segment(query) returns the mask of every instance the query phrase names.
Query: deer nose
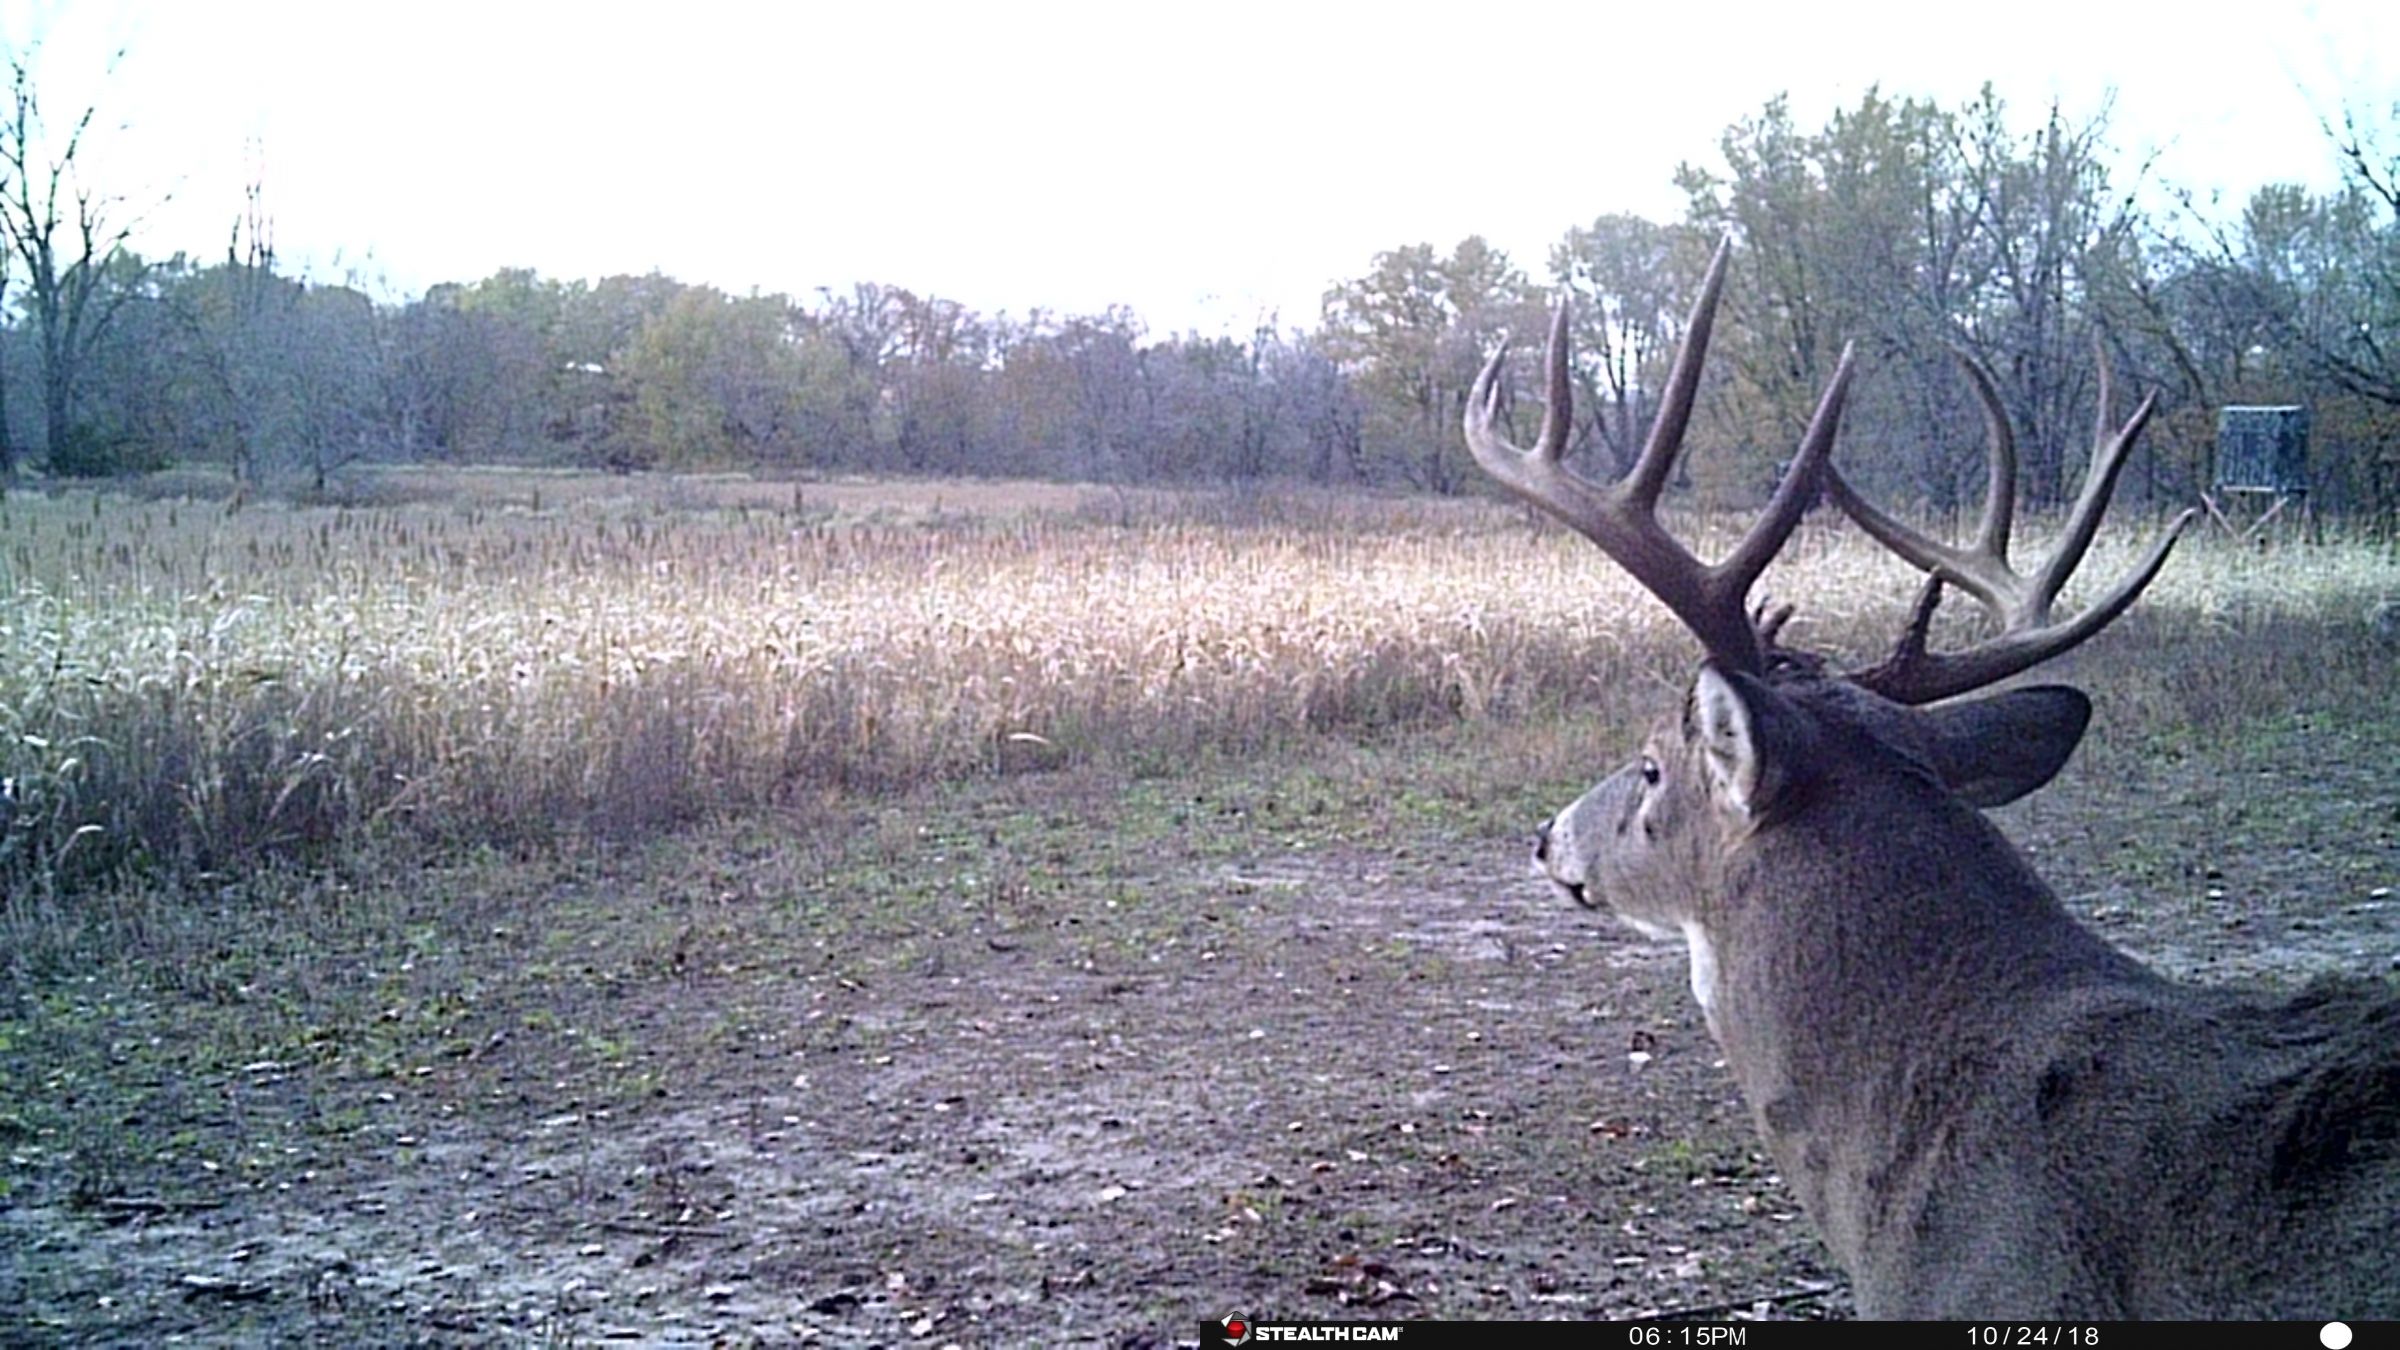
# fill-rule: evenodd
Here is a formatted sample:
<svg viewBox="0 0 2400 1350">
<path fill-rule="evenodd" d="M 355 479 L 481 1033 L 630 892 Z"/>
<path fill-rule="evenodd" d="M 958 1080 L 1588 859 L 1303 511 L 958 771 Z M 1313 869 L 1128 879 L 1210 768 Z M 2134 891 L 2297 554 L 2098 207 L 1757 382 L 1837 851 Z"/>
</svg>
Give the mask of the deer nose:
<svg viewBox="0 0 2400 1350">
<path fill-rule="evenodd" d="M 1537 829 L 1535 836 L 1534 857 L 1537 862 L 1548 862 L 1550 854 L 1551 834 L 1551 822 L 1544 822 Z"/>
</svg>

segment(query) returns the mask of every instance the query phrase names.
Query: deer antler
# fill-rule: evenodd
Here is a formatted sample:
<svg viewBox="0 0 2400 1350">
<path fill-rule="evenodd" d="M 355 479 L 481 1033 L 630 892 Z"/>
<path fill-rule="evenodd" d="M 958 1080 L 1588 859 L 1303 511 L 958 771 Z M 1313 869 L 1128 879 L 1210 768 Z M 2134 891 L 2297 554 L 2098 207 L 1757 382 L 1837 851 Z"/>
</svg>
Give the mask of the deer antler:
<svg viewBox="0 0 2400 1350">
<path fill-rule="evenodd" d="M 2094 445 L 2084 486 L 2053 549 L 2030 574 L 2018 574 L 2008 562 L 2015 493 L 2016 451 L 2008 417 L 1989 371 L 1964 349 L 1952 348 L 1984 407 L 1989 445 L 1987 497 L 1974 544 L 1964 549 L 1940 543 L 1889 516 L 1857 493 L 1830 463 L 1824 472 L 1828 494 L 1872 536 L 1930 577 L 1895 650 L 1881 664 L 1847 678 L 1904 705 L 1931 702 L 1995 683 L 2074 647 L 2100 631 L 2125 611 L 2151 582 L 2195 511 L 2182 512 L 2141 563 L 2104 596 L 2072 619 L 2053 622 L 2050 611 L 2061 589 L 2080 564 L 2098 529 L 2125 460 L 2157 402 L 2153 391 L 2124 423 L 2112 429 L 2110 365 L 2094 343 L 2100 374 Z M 1927 650 L 1927 630 L 1945 582 L 1976 598 L 2001 627 L 1996 637 L 1957 653 L 1935 653 Z"/>
<path fill-rule="evenodd" d="M 1759 674 L 1765 670 L 1765 642 L 1745 607 L 1748 590 L 1786 541 L 1810 502 L 1820 467 L 1826 467 L 1851 375 L 1853 354 L 1846 346 L 1796 456 L 1760 517 L 1728 556 L 1716 564 L 1703 564 L 1665 531 L 1656 516 L 1656 505 L 1678 454 L 1690 415 L 1731 247 L 1728 239 L 1711 262 L 1670 376 L 1665 400 L 1639 460 L 1623 480 L 1605 487 L 1567 468 L 1563 460 L 1572 421 L 1567 306 L 1562 302 L 1553 319 L 1546 349 L 1547 405 L 1534 448 L 1516 448 L 1497 431 L 1506 344 L 1487 363 L 1473 387 L 1464 419 L 1465 437 L 1477 462 L 1503 486 L 1585 535 L 1671 609 L 1721 666 Z"/>
</svg>

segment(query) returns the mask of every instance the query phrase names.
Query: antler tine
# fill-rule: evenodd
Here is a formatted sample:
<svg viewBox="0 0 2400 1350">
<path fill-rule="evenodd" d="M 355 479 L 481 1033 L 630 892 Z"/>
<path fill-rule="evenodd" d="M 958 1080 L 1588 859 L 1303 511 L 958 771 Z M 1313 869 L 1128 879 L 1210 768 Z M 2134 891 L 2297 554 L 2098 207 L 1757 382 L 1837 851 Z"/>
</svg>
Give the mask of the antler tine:
<svg viewBox="0 0 2400 1350">
<path fill-rule="evenodd" d="M 1465 425 L 1466 438 L 1479 463 L 1510 487 L 1525 491 L 1516 483 L 1520 472 L 1494 467 L 1514 459 L 1524 465 L 1559 467 L 1570 435 L 1572 414 L 1566 355 L 1567 306 L 1563 302 L 1554 313 L 1545 352 L 1549 383 L 1543 419 L 1534 448 L 1521 452 L 1497 432 L 1501 395 L 1499 379 L 1512 343 L 1505 337 L 1481 370 L 1471 388 Z"/>
<path fill-rule="evenodd" d="M 1537 452 L 1547 463 L 1560 464 L 1571 433 L 1573 418 L 1569 361 L 1570 345 L 1568 337 L 1569 309 L 1563 299 L 1555 312 L 1545 346 L 1546 396 L 1543 419 L 1537 441 Z"/>
<path fill-rule="evenodd" d="M 2120 616 L 2152 581 L 2195 512 L 2183 512 L 2131 573 L 2072 620 L 2053 624 L 2050 610 L 2094 538 L 2128 454 L 2157 404 L 2154 391 L 2129 419 L 2111 433 L 2107 402 L 2111 381 L 2104 358 L 2101 363 L 2101 409 L 2087 478 L 2058 541 L 2030 576 L 2017 574 L 2007 563 L 2013 492 L 2015 443 L 1989 372 L 1962 350 L 1959 354 L 1986 409 L 1991 448 L 1990 490 L 1975 546 L 1965 551 L 1933 541 L 1875 508 L 1828 467 L 1829 493 L 1868 533 L 1933 578 L 1899 643 L 1883 663 L 1849 678 L 1900 703 L 1924 703 L 1970 691 L 2018 673 L 2082 643 Z M 1925 634 L 1943 582 L 1957 585 L 1977 598 L 2001 626 L 1998 636 L 1958 654 L 1928 652 Z"/>
<path fill-rule="evenodd" d="M 2096 447 L 2106 443 L 2112 430 L 2111 421 L 2114 404 L 2113 393 L 2113 368 L 2107 357 L 2101 328 L 2095 326 L 2091 334 L 2091 343 L 2097 378 L 2097 393 L 2093 425 L 2092 443 Z"/>
<path fill-rule="evenodd" d="M 1852 488 L 1833 465 L 1826 468 L 1827 493 L 1868 533 L 1911 564 L 1966 591 L 2005 624 L 2019 607 L 2023 584 L 2010 570 L 2007 558 L 2013 523 L 2017 451 L 2009 419 L 1989 371 L 1963 347 L 1952 345 L 1951 352 L 1965 370 L 1983 408 L 1987 431 L 1987 492 L 1973 550 L 1963 549 L 1937 542 L 1879 509 Z"/>
<path fill-rule="evenodd" d="M 1989 446 L 1986 501 L 1977 535 L 1978 547 L 1990 553 L 2005 569 L 2015 507 L 2017 458 L 2013 428 L 1990 371 L 1964 346 L 1954 343 L 1950 347 L 1953 356 L 1966 371 L 1984 412 Z"/>
<path fill-rule="evenodd" d="M 1892 652 L 1879 666 L 1847 676 L 1851 681 L 1903 704 L 1927 703 L 1981 688 L 2022 672 L 2089 639 L 2111 623 L 2130 607 L 2162 568 L 2174 544 L 2198 513 L 2196 508 L 2184 510 L 2153 545 L 2141 563 L 2112 590 L 2073 619 L 2057 626 L 2012 629 L 1961 653 L 1935 653 L 1927 650 L 1927 631 L 1945 577 L 1931 576 L 1908 625 Z"/>
<path fill-rule="evenodd" d="M 1728 557 L 1716 566 L 1705 565 L 1667 533 L 1656 517 L 1656 504 L 1681 448 L 1731 247 L 1729 239 L 1716 253 L 1693 309 L 1658 420 L 1633 471 L 1615 486 L 1603 487 L 1566 468 L 1562 458 L 1571 417 L 1567 312 L 1563 303 L 1553 321 L 1547 351 L 1549 385 L 1542 433 L 1532 450 L 1519 449 L 1499 434 L 1500 377 L 1506 345 L 1485 366 L 1473 388 L 1464 420 L 1465 437 L 1477 462 L 1506 488 L 1584 534 L 1671 609 L 1720 665 L 1758 674 L 1766 668 L 1763 641 L 1745 607 L 1748 588 L 1785 542 L 1804 512 L 1830 455 L 1850 377 L 1851 353 L 1846 349 L 1790 470 L 1762 515 Z"/>
<path fill-rule="evenodd" d="M 2081 561 L 2095 535 L 2134 441 L 2153 413 L 2158 397 L 2154 390 L 2139 405 L 2128 421 L 2106 440 L 2096 437 L 2084 484 L 2057 545 L 2036 574 L 2033 587 L 2044 613 Z M 2104 377 L 2100 388 L 2105 398 L 2108 385 Z M 2107 415 L 2104 410 L 2098 424 L 2106 427 Z"/>
</svg>

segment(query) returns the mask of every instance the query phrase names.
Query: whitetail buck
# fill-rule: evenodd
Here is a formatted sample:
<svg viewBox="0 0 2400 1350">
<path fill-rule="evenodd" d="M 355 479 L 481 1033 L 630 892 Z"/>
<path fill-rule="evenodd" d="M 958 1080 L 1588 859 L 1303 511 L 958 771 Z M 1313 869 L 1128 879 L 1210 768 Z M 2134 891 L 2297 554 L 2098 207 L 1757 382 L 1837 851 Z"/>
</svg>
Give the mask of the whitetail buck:
<svg viewBox="0 0 2400 1350">
<path fill-rule="evenodd" d="M 1704 565 L 1661 529 L 1655 510 L 1689 418 L 1728 253 L 1720 249 L 1695 306 L 1653 434 L 1627 478 L 1602 487 L 1563 464 L 1571 412 L 1563 308 L 1548 339 L 1548 406 L 1535 448 L 1521 451 L 1499 434 L 1501 351 L 1479 378 L 1464 424 L 1475 459 L 1506 486 L 1590 538 L 1669 607 L 1708 651 L 1682 710 L 1656 726 L 1641 754 L 1540 829 L 1536 865 L 1570 898 L 1689 947 L 1693 991 L 1773 1157 L 1813 1217 L 1867 1316 L 1953 1318 L 2400 1317 L 2400 1004 L 2384 985 L 2321 986 L 2292 1001 L 2263 1001 L 2164 980 L 2079 925 L 1980 809 L 2013 800 L 2048 782 L 2078 745 L 2091 711 L 2083 693 L 2054 685 L 1942 703 L 2016 674 L 2085 640 L 2127 609 L 2159 570 L 2189 512 L 2115 588 L 2073 619 L 2053 618 L 2052 604 L 2089 545 L 2151 400 L 2112 428 L 2104 362 L 2099 430 L 2087 482 L 2052 553 L 2027 575 L 2008 565 L 2015 457 L 2007 418 L 1985 374 L 1966 362 L 1990 418 L 1989 498 L 1972 548 L 1927 539 L 1860 500 L 1827 462 L 1852 371 L 1846 351 L 1788 474 L 1760 518 L 1724 561 Z M 1776 644 L 1780 618 L 1746 610 L 1749 588 L 1786 540 L 1818 482 L 1860 525 L 1931 578 L 1890 658 L 1852 674 Z M 1961 653 L 1928 650 L 1928 626 L 1945 582 L 1975 596 L 1998 622 L 1998 635 Z"/>
</svg>

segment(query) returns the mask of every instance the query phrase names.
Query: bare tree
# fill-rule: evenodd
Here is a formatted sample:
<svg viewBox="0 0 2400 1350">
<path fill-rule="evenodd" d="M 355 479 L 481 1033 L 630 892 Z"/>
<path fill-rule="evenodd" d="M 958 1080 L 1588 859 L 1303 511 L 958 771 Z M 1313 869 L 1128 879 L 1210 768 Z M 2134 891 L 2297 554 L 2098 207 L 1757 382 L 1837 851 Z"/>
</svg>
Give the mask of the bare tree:
<svg viewBox="0 0 2400 1350">
<path fill-rule="evenodd" d="M 86 106 L 61 142 L 53 146 L 40 105 L 30 53 L 9 55 L 10 99 L 0 111 L 0 229 L 12 269 L 21 268 L 22 303 L 35 328 L 41 359 L 42 420 L 46 452 L 55 453 L 75 435 L 79 384 L 84 368 L 132 289 L 105 285 L 111 261 L 123 254 L 134 222 L 112 219 L 120 200 L 99 195 L 78 177 L 78 160 L 98 110 Z M 12 442 L 0 430 L 0 482 L 14 475 L 18 455 Z"/>
<path fill-rule="evenodd" d="M 1675 315 L 1665 293 L 1674 283 L 1673 229 L 1627 213 L 1597 217 L 1589 227 L 1573 227 L 1551 253 L 1551 277 L 1572 299 L 1579 349 L 1590 354 L 1575 361 L 1570 371 L 1591 413 L 1572 430 L 1570 450 L 1594 448 L 1604 481 L 1621 477 L 1633 464 L 1655 395 L 1653 387 L 1674 329 Z"/>
<path fill-rule="evenodd" d="M 262 177 L 255 171 L 245 189 L 245 208 L 230 232 L 224 266 L 212 277 L 202 273 L 174 295 L 170 308 L 186 331 L 215 401 L 219 434 L 237 481 L 247 484 L 257 479 L 261 446 L 275 402 L 263 387 L 263 362 L 257 358 L 267 339 L 270 310 L 282 310 L 275 292 L 287 284 L 276 278 L 271 218 L 265 213 Z"/>
<path fill-rule="evenodd" d="M 2387 405 L 2400 406 L 2400 351 L 2394 345 L 2394 315 L 2400 315 L 2400 152 L 2386 142 L 2392 128 L 2400 126 L 2400 103 L 2395 103 L 2382 127 L 2353 108 L 2343 110 L 2338 130 L 2331 119 L 2321 119 L 2322 130 L 2339 155 L 2344 189 L 2318 206 L 2321 229 L 2349 266 L 2333 271 L 2347 281 L 2336 322 L 2291 322 L 2291 331 L 2311 362 L 2342 389 Z"/>
<path fill-rule="evenodd" d="M 2397 105 L 2382 120 L 2353 107 L 2321 122 L 2343 179 L 2334 190 L 2320 194 L 2296 183 L 2267 184 L 2253 192 L 2230 220 L 2220 203 L 2185 195 L 2176 231 L 2160 233 L 2154 245 L 2173 267 L 2153 296 L 2151 329 L 2171 336 L 2172 368 L 2198 405 L 2227 402 L 2304 402 L 2312 408 L 2311 501 L 2321 511 L 2363 510 L 2388 521 L 2400 505 L 2400 341 L 2400 154 L 2390 145 L 2400 114 Z M 2202 438 L 2194 460 L 2205 470 L 2209 441 Z"/>
</svg>

